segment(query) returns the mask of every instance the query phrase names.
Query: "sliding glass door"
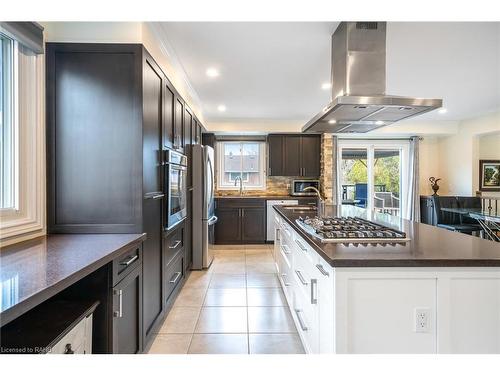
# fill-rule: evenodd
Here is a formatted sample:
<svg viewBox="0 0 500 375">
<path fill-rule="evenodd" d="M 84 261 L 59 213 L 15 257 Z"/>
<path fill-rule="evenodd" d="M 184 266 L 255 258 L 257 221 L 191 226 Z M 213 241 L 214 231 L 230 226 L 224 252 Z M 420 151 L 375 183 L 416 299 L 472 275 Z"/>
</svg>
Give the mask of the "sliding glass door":
<svg viewBox="0 0 500 375">
<path fill-rule="evenodd" d="M 405 217 L 406 195 L 408 180 L 408 141 L 383 140 L 344 140 L 339 140 L 338 157 L 340 161 L 340 179 L 339 200 L 344 204 L 348 204 L 374 210 L 392 215 Z"/>
</svg>

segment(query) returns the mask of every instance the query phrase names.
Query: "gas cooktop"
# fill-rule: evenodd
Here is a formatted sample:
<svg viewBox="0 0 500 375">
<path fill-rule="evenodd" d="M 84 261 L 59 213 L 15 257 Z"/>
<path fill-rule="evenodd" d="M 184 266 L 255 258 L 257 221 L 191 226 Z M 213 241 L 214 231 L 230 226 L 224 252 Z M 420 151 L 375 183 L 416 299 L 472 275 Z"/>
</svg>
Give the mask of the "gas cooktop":
<svg viewBox="0 0 500 375">
<path fill-rule="evenodd" d="M 385 245 L 392 245 L 404 243 L 410 240 L 405 233 L 358 217 L 312 217 L 305 216 L 296 220 L 297 224 L 302 227 L 305 231 L 320 239 L 323 243 L 330 243 L 328 242 L 358 245 L 376 244 Z"/>
</svg>

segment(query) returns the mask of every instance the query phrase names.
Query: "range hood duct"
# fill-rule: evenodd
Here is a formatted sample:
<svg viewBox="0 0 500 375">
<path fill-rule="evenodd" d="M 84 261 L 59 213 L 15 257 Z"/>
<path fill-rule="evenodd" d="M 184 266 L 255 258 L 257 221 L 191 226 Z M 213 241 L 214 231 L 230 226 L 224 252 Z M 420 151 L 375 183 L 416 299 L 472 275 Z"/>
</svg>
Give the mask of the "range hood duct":
<svg viewBox="0 0 500 375">
<path fill-rule="evenodd" d="M 332 101 L 302 128 L 302 132 L 339 133 L 365 133 L 384 126 L 428 112 L 442 106 L 442 99 L 427 99 L 386 95 L 386 22 L 341 22 L 332 36 L 332 65 L 331 69 L 332 87 Z"/>
</svg>

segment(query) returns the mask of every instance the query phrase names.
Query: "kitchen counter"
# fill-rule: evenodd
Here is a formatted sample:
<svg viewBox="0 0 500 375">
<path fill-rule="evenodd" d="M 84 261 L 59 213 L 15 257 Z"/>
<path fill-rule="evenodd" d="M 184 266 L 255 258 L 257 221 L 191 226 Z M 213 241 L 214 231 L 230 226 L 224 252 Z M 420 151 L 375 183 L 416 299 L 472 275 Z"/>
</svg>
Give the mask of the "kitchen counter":
<svg viewBox="0 0 500 375">
<path fill-rule="evenodd" d="M 6 324 L 35 306 L 43 302 L 111 261 L 123 251 L 140 244 L 145 238 L 145 234 L 66 234 L 64 235 L 50 235 L 6 247 L 0 250 L 0 326 Z"/>
<path fill-rule="evenodd" d="M 500 266 L 500 244 L 495 242 L 464 234 L 453 232 L 424 224 L 417 223 L 386 214 L 382 214 L 352 206 L 327 206 L 327 216 L 356 216 L 388 226 L 406 233 L 411 240 L 404 244 L 382 246 L 371 244 L 364 246 L 345 245 L 337 243 L 323 243 L 300 227 L 295 221 L 301 216 L 316 216 L 316 211 L 303 211 L 289 210 L 284 206 L 274 206 L 274 208 L 285 220 L 318 254 L 333 267 L 496 267 Z"/>
<path fill-rule="evenodd" d="M 276 200 L 291 200 L 316 199 L 316 197 L 314 196 L 302 196 L 280 195 L 226 195 L 217 195 L 216 194 L 215 199 L 257 199 Z"/>
</svg>

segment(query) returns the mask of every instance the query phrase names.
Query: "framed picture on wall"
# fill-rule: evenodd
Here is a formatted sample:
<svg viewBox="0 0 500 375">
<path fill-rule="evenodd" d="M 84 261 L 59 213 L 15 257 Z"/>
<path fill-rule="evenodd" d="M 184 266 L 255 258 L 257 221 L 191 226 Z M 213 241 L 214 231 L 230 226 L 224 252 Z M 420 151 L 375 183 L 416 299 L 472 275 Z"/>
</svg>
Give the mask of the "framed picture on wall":
<svg viewBox="0 0 500 375">
<path fill-rule="evenodd" d="M 500 191 L 500 160 L 479 160 L 479 175 L 480 179 L 479 184 L 480 191 Z"/>
</svg>

